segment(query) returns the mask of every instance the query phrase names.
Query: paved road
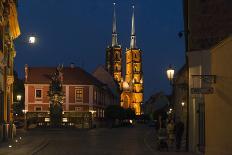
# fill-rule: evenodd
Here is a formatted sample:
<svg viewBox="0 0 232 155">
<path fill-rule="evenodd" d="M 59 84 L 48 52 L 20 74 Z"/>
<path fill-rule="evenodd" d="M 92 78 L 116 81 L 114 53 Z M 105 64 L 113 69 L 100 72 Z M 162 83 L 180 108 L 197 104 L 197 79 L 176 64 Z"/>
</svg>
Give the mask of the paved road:
<svg viewBox="0 0 232 155">
<path fill-rule="evenodd" d="M 130 127 L 107 129 L 109 128 L 100 128 L 89 130 L 60 129 L 40 129 L 32 130 L 22 134 L 22 140 L 19 140 L 19 136 L 17 139 L 21 142 L 16 143 L 14 142 L 10 142 L 13 146 L 12 148 L 8 148 L 8 144 L 0 146 L 0 155 L 40 155 L 190 155 L 189 153 L 179 152 L 160 152 L 156 151 L 155 138 L 155 133 L 154 128 L 150 128 L 145 125 L 137 125 L 130 128 Z"/>
<path fill-rule="evenodd" d="M 148 128 L 143 126 L 135 126 L 137 127 L 128 128 L 100 129 L 96 129 L 85 131 L 75 131 L 71 130 L 67 132 L 68 131 L 55 131 L 51 134 L 47 135 L 48 141 L 45 147 L 36 154 L 37 155 L 53 154 L 56 155 L 75 155 L 73 154 L 84 155 L 126 155 L 147 154 L 145 155 L 153 154 L 153 151 L 146 140 L 146 135 L 152 130 Z"/>
</svg>

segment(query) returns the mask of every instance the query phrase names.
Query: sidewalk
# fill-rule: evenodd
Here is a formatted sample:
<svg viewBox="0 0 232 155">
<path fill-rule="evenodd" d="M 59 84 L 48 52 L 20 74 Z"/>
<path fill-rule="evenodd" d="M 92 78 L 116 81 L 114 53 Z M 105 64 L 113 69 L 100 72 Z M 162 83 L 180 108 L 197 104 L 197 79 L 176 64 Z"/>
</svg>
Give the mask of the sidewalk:
<svg viewBox="0 0 232 155">
<path fill-rule="evenodd" d="M 182 142 L 182 146 L 180 151 L 178 152 L 175 151 L 174 148 L 169 148 L 169 151 L 161 151 L 157 150 L 156 140 L 157 140 L 156 134 L 155 130 L 150 130 L 146 135 L 145 133 L 144 142 L 152 152 L 156 155 L 200 155 L 198 154 L 189 152 L 185 152 L 185 138 Z"/>
<path fill-rule="evenodd" d="M 20 130 L 22 131 L 19 131 L 16 137 L 12 140 L 10 140 L 6 142 L 1 142 L 0 145 L 0 155 L 31 155 L 35 154 L 35 153 L 46 145 L 48 144 L 48 140 L 46 140 L 46 138 L 41 137 L 40 139 L 36 138 L 36 139 L 32 137 L 28 136 L 26 131 Z"/>
</svg>

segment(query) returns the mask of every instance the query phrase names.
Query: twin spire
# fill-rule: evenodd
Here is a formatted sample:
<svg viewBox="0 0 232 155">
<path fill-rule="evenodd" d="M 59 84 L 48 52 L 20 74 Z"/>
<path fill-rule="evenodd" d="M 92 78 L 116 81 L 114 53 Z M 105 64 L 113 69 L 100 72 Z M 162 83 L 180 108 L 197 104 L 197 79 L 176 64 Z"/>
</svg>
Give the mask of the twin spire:
<svg viewBox="0 0 232 155">
<path fill-rule="evenodd" d="M 112 34 L 112 47 L 117 46 L 118 45 L 117 38 L 116 23 L 116 14 L 115 7 L 115 3 L 113 3 L 114 7 L 113 15 L 113 19 Z"/>
<path fill-rule="evenodd" d="M 132 22 L 131 35 L 130 48 L 133 49 L 138 48 L 136 46 L 136 42 L 135 27 L 135 23 L 134 10 L 134 6 L 132 6 L 133 10 L 132 17 Z"/>
<path fill-rule="evenodd" d="M 116 14 L 115 7 L 115 3 L 113 3 L 113 18 L 112 33 L 112 47 L 117 46 L 118 46 L 117 37 L 116 22 Z M 134 9 L 134 5 L 131 7 L 133 8 L 132 17 L 132 22 L 131 33 L 130 48 L 133 49 L 137 48 L 136 45 L 136 41 L 135 28 L 135 24 Z"/>
</svg>

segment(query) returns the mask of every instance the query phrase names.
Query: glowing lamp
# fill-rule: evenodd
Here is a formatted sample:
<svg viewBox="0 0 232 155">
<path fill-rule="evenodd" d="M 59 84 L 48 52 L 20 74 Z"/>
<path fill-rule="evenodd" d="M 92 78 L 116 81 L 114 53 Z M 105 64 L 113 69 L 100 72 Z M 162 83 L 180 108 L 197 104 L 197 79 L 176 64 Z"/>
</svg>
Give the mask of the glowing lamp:
<svg viewBox="0 0 232 155">
<path fill-rule="evenodd" d="M 175 72 L 173 68 L 170 66 L 172 65 L 170 65 L 166 72 L 167 74 L 168 79 L 171 81 L 173 80 L 174 76 L 174 72 Z"/>
<path fill-rule="evenodd" d="M 17 97 L 16 95 L 17 101 L 21 101 L 22 97 L 21 95 L 17 95 Z"/>
<path fill-rule="evenodd" d="M 182 101 L 181 103 L 182 107 L 185 105 L 185 102 Z"/>
</svg>

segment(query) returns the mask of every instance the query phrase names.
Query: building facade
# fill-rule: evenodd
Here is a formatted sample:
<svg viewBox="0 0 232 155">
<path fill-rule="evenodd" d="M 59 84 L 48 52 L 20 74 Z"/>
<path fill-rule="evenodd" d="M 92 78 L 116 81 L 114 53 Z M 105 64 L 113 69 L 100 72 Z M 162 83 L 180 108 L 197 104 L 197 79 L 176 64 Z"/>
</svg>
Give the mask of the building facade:
<svg viewBox="0 0 232 155">
<path fill-rule="evenodd" d="M 214 93 L 209 95 L 205 95 L 205 128 L 208 130 L 205 134 L 206 147 L 205 148 L 205 155 L 228 155 L 232 153 L 232 132 L 231 134 L 232 128 L 231 120 L 232 112 L 232 95 L 231 97 L 232 89 L 232 69 L 231 71 L 232 64 L 231 60 L 232 54 L 232 37 L 229 37 L 217 45 L 210 49 L 210 55 L 211 65 L 210 70 L 211 74 L 216 76 L 216 82 L 210 86 L 214 88 Z"/>
<path fill-rule="evenodd" d="M 12 137 L 10 133 L 5 132 L 5 133 L 2 132 L 5 127 L 7 126 L 7 128 L 12 126 L 11 125 L 13 120 L 13 84 L 14 78 L 13 74 L 14 60 L 16 53 L 14 46 L 13 40 L 17 38 L 20 34 L 20 31 L 17 16 L 17 7 L 16 9 L 17 2 L 14 0 L 0 0 L 0 121 L 1 125 L 0 132 L 1 133 L 0 137 Z M 4 131 L 10 131 L 6 129 L 5 129 Z"/>
<path fill-rule="evenodd" d="M 71 66 L 62 68 L 62 83 L 64 95 L 63 110 L 65 112 L 75 111 L 78 112 L 94 112 L 94 115 L 98 118 L 104 118 L 104 110 L 107 105 L 112 104 L 117 104 L 118 100 L 117 98 L 111 91 L 107 86 L 98 80 L 93 76 L 82 69 L 78 67 Z M 56 67 L 28 67 L 28 65 L 25 65 L 25 109 L 29 112 L 48 112 L 50 104 L 48 94 L 50 82 L 49 76 L 56 71 Z"/>
<path fill-rule="evenodd" d="M 184 11 L 185 27 L 186 33 L 189 36 L 185 38 L 187 39 L 188 37 L 188 50 L 190 51 L 194 51 L 208 49 L 210 48 L 221 41 L 232 33 L 232 1 L 228 0 L 183 0 L 184 4 Z"/>
<path fill-rule="evenodd" d="M 201 93 L 197 94 L 192 93 L 191 90 L 193 88 L 198 88 L 209 87 L 202 80 L 201 76 L 207 75 L 211 75 L 210 67 L 211 63 L 210 54 L 210 49 L 225 38 L 229 36 L 232 32 L 232 1 L 224 0 L 212 0 L 214 1 L 206 0 L 183 0 L 184 12 L 184 29 L 186 48 L 186 60 L 188 67 L 188 100 L 187 104 L 188 126 L 187 130 L 188 134 L 188 147 L 189 151 L 200 153 L 204 153 L 207 148 L 206 133 L 205 126 L 207 122 L 206 121 L 205 117 L 207 113 L 206 108 L 205 96 L 209 96 Z M 207 129 L 207 133 L 208 131 L 211 129 Z"/>
<path fill-rule="evenodd" d="M 188 90 L 187 92 L 188 77 L 187 66 L 186 64 L 182 66 L 180 70 L 176 73 L 175 78 L 173 81 L 173 99 L 175 115 L 175 120 L 181 119 L 185 126 L 186 128 L 187 118 L 187 105 L 186 107 L 187 101 L 187 96 Z"/>
<path fill-rule="evenodd" d="M 141 105 L 143 102 L 143 81 L 142 60 L 142 51 L 137 47 L 136 42 L 135 26 L 134 5 L 133 7 L 132 22 L 131 35 L 130 48 L 126 49 L 125 58 L 125 76 L 123 79 L 122 74 L 122 50 L 121 46 L 117 45 L 116 23 L 116 20 L 115 9 L 114 7 L 113 25 L 112 42 L 112 46 L 106 49 L 106 65 L 107 71 L 111 73 L 111 74 L 118 83 L 120 85 L 121 91 L 121 106 L 125 108 L 131 108 L 135 110 L 136 115 L 140 115 L 141 113 Z M 110 54 L 110 53 L 114 53 L 115 54 Z M 112 51 L 114 52 L 109 52 Z"/>
</svg>

